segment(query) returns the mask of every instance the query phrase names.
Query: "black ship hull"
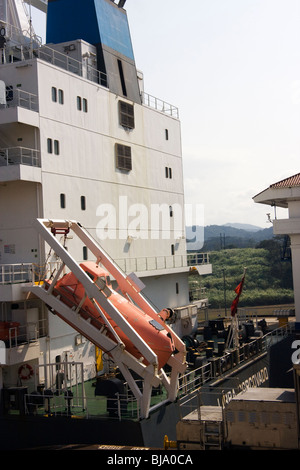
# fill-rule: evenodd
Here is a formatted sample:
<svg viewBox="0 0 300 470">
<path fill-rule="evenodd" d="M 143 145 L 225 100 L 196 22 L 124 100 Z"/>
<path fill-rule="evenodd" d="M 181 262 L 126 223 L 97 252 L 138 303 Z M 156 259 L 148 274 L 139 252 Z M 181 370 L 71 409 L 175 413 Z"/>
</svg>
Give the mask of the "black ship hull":
<svg viewBox="0 0 300 470">
<path fill-rule="evenodd" d="M 77 419 L 73 417 L 7 416 L 0 416 L 0 450 L 38 449 L 55 448 L 78 445 L 103 445 L 144 447 L 151 448 L 163 448 L 164 436 L 167 435 L 170 440 L 176 440 L 176 425 L 180 419 L 191 411 L 191 407 L 196 408 L 200 403 L 206 405 L 224 405 L 234 397 L 239 392 L 249 387 L 292 387 L 292 377 L 291 349 L 294 336 L 291 334 L 270 348 L 269 351 L 251 359 L 246 363 L 214 380 L 212 380 L 197 390 L 174 403 L 165 404 L 153 411 L 147 419 L 137 421 L 95 418 L 83 419 Z"/>
</svg>

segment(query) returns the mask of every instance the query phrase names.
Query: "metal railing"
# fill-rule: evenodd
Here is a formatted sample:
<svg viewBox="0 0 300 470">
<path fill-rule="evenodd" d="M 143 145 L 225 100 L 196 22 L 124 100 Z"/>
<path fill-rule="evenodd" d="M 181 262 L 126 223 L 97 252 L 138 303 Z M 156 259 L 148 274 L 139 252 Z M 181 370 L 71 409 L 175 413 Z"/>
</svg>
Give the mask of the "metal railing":
<svg viewBox="0 0 300 470">
<path fill-rule="evenodd" d="M 0 106 L 0 108 L 15 107 L 21 107 L 38 113 L 39 108 L 38 101 L 38 96 L 35 94 L 17 88 L 7 92 L 6 104 Z"/>
<path fill-rule="evenodd" d="M 116 394 L 115 398 L 108 398 L 104 396 L 87 399 L 84 395 L 80 395 L 74 394 L 72 390 L 68 389 L 60 392 L 52 391 L 48 390 L 40 395 L 34 394 L 25 394 L 25 414 L 33 415 L 50 416 L 73 416 L 85 418 L 106 418 L 115 419 L 119 421 L 128 420 L 139 420 L 139 407 L 136 398 L 129 398 L 124 395 Z"/>
<path fill-rule="evenodd" d="M 22 31 L 17 29 L 15 31 L 13 26 L 7 24 L 7 29 L 9 36 L 14 38 L 16 49 L 19 54 L 19 59 L 24 60 L 38 58 L 91 81 L 107 88 L 109 88 L 108 77 L 107 75 L 88 64 L 73 58 L 69 55 L 65 54 L 45 45 L 36 46 L 36 44 L 41 44 L 41 38 L 35 36 L 32 41 L 24 42 Z M 175 118 L 179 119 L 179 108 L 143 91 L 142 90 L 141 95 L 142 104 Z M 38 109 L 30 108 L 36 110 Z"/>
<path fill-rule="evenodd" d="M 41 167 L 40 152 L 34 149 L 21 147 L 12 147 L 10 148 L 5 148 L 0 149 L 0 166 L 5 166 L 21 164 L 36 167 Z"/>
<path fill-rule="evenodd" d="M 193 301 L 201 300 L 207 297 L 207 291 L 206 287 L 195 288 L 191 287 L 189 290 L 189 292 L 190 300 Z"/>
<path fill-rule="evenodd" d="M 194 254 L 154 257 L 130 258 L 117 259 L 115 261 L 124 272 L 132 272 L 151 271 L 155 270 L 176 268 L 192 266 L 196 264 L 201 265 L 209 263 L 209 255 L 201 253 L 201 254 L 196 253 Z M 34 282 L 41 281 L 50 276 L 59 269 L 60 263 L 56 262 L 51 262 L 39 267 L 36 263 L 4 264 L 0 265 L 0 284 L 8 284 Z"/>
<path fill-rule="evenodd" d="M 91 81 L 105 87 L 108 87 L 108 78 L 106 74 L 96 69 L 88 64 L 84 64 L 83 62 L 73 58 L 63 53 L 49 47 L 44 45 L 39 48 L 33 49 L 33 56 L 77 75 L 81 77 L 86 78 Z"/>
<path fill-rule="evenodd" d="M 220 378 L 228 371 L 244 363 L 254 356 L 260 354 L 266 353 L 271 346 L 281 340 L 293 331 L 293 327 L 288 324 L 270 332 L 265 335 L 245 344 L 237 350 L 218 358 L 218 361 L 210 361 L 196 369 L 193 370 L 182 376 L 179 381 L 178 397 L 184 396 L 198 389 L 202 386 L 215 379 Z"/>
<path fill-rule="evenodd" d="M 33 375 L 35 382 L 34 390 L 39 390 L 39 394 L 35 392 L 25 396 L 24 413 L 56 416 L 61 415 L 74 416 L 88 418 L 96 417 L 110 418 L 118 420 L 135 420 L 140 418 L 138 402 L 126 388 L 124 394 L 116 393 L 114 397 L 98 396 L 92 398 L 86 394 L 83 379 L 83 363 L 68 362 L 38 365 Z M 187 414 L 186 408 L 190 406 L 190 411 L 197 410 L 200 405 L 197 394 L 202 393 L 202 387 L 221 377 L 225 370 L 217 367 L 211 362 L 180 377 L 179 383 L 178 396 L 180 407 L 185 408 L 185 415 Z M 281 340 L 292 331 L 291 327 L 282 327 L 248 344 L 250 345 L 259 342 L 253 349 L 253 355 L 258 352 L 262 353 L 273 344 Z M 232 366 L 240 365 L 251 356 L 237 358 L 235 353 Z M 220 359 L 219 364 L 224 364 L 224 357 Z M 162 403 L 160 394 L 157 406 Z M 227 390 L 222 388 L 221 393 Z M 242 387 L 241 392 L 246 391 Z M 221 401 L 221 407 L 225 404 Z M 216 394 L 221 392 L 216 390 Z"/>
<path fill-rule="evenodd" d="M 24 45 L 24 43 L 27 45 L 33 42 L 41 44 L 43 39 L 39 36 L 35 34 L 34 33 L 30 39 L 30 30 L 29 28 L 27 32 L 17 27 L 6 22 L 5 23 L 5 35 L 10 41 L 19 45 L 19 46 Z M 25 40 L 24 37 L 24 32 L 25 34 Z"/>
<path fill-rule="evenodd" d="M 7 348 L 15 348 L 21 345 L 27 344 L 38 341 L 38 339 L 46 334 L 46 320 L 42 319 L 37 322 L 29 322 L 23 325 L 13 322 L 14 326 L 7 327 L 7 337 L 4 339 L 6 343 Z"/>
<path fill-rule="evenodd" d="M 178 108 L 172 105 L 147 93 L 143 92 L 141 93 L 142 103 L 145 105 L 152 108 L 169 115 L 177 119 L 179 119 L 179 112 Z"/>
<path fill-rule="evenodd" d="M 87 418 L 100 417 L 120 420 L 129 419 L 139 419 L 139 405 L 137 400 L 131 394 L 129 388 L 125 386 L 125 394 L 116 393 L 114 397 L 96 396 L 92 384 L 88 385 L 93 393 L 87 392 L 86 388 L 87 384 L 83 382 L 84 370 L 83 362 L 66 362 L 44 364 L 35 366 L 32 376 L 34 380 L 34 393 L 28 393 L 24 396 L 25 400 L 24 407 L 24 413 L 27 414 L 55 416 L 74 416 Z"/>
<path fill-rule="evenodd" d="M 83 68 L 81 62 L 69 56 L 47 46 L 44 45 L 38 48 L 33 49 L 33 57 L 38 58 L 42 60 L 52 64 L 77 75 L 82 76 L 82 72 Z"/>
<path fill-rule="evenodd" d="M 152 271 L 156 270 L 177 268 L 209 264 L 209 253 L 190 253 L 188 254 L 179 255 L 161 256 L 146 257 L 134 258 L 127 258 L 119 259 L 115 260 L 124 272 L 131 272 Z"/>
<path fill-rule="evenodd" d="M 98 70 L 88 64 L 86 66 L 86 78 L 91 81 L 107 88 L 108 88 L 108 78 L 106 74 L 105 73 Z"/>
<path fill-rule="evenodd" d="M 33 274 L 32 263 L 22 263 L 18 264 L 4 264 L 0 265 L 0 285 L 21 283 L 34 282 Z"/>
<path fill-rule="evenodd" d="M 6 37 L 9 37 L 12 41 L 19 56 L 19 60 L 25 60 L 34 58 L 38 58 L 50 63 L 70 72 L 86 78 L 105 87 L 109 87 L 108 82 L 108 78 L 106 74 L 89 65 L 75 59 L 46 45 L 41 45 L 42 39 L 35 34 L 30 38 L 30 31 L 26 32 L 28 37 L 24 40 L 24 32 L 20 29 L 7 23 L 5 26 L 6 32 Z M 147 106 L 169 115 L 179 120 L 179 111 L 177 107 L 145 92 L 141 92 L 142 103 Z"/>
<path fill-rule="evenodd" d="M 108 76 L 104 73 L 92 67 L 88 64 L 86 64 L 47 46 L 43 46 L 33 50 L 33 56 L 57 66 L 87 79 L 93 82 L 108 88 L 109 87 Z M 141 94 L 142 104 L 155 109 L 179 120 L 179 111 L 177 107 L 147 93 L 143 92 Z"/>
<path fill-rule="evenodd" d="M 200 253 L 197 252 L 193 253 L 188 253 L 187 256 L 187 260 L 188 266 L 209 264 L 209 253 Z"/>
</svg>

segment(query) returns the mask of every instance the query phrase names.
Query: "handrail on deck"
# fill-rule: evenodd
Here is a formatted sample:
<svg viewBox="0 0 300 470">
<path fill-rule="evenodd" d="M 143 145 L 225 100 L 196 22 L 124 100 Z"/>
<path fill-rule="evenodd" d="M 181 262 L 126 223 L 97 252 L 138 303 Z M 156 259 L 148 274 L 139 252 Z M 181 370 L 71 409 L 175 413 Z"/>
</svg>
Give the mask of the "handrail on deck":
<svg viewBox="0 0 300 470">
<path fill-rule="evenodd" d="M 21 283 L 34 282 L 34 278 L 33 265 L 32 263 L 21 263 L 17 264 L 0 264 L 0 285 L 11 284 Z"/>
<path fill-rule="evenodd" d="M 115 260 L 119 266 L 123 269 L 124 272 L 130 272 L 134 271 L 136 272 L 175 268 L 189 267 L 209 264 L 209 253 L 188 253 L 180 255 L 156 256 L 150 257 L 128 258 L 124 258 Z"/>
<path fill-rule="evenodd" d="M 40 167 L 41 165 L 40 155 L 40 151 L 31 148 L 19 147 L 12 147 L 8 148 L 0 148 L 0 166 L 5 166 L 21 164 L 36 167 Z"/>
<path fill-rule="evenodd" d="M 37 36 L 33 37 L 33 41 L 24 42 L 23 37 L 23 32 L 19 29 L 12 26 L 13 25 L 6 24 L 7 33 L 14 41 L 16 47 L 17 45 L 21 60 L 26 60 L 36 58 L 38 58 L 91 81 L 107 88 L 109 88 L 108 75 L 100 71 L 81 60 L 78 60 L 53 48 L 41 43 L 41 38 Z M 141 96 L 142 104 L 175 118 L 179 120 L 179 111 L 177 107 L 167 102 L 142 91 Z"/>
<path fill-rule="evenodd" d="M 178 107 L 175 106 L 164 101 L 149 94 L 147 93 L 143 92 L 141 93 L 142 103 L 145 105 L 152 108 L 169 115 L 174 118 L 179 119 L 179 112 Z"/>
<path fill-rule="evenodd" d="M 19 88 L 11 88 L 12 89 L 7 89 L 6 100 L 6 104 L 1 104 L 0 109 L 6 108 L 17 107 L 21 107 L 33 111 L 38 112 L 39 108 L 38 97 L 37 95 L 21 89 Z"/>
<path fill-rule="evenodd" d="M 293 331 L 293 327 L 288 324 L 278 328 L 244 345 L 240 348 L 238 349 L 238 353 L 233 359 L 234 362 L 231 364 L 227 364 L 231 354 L 226 354 L 219 358 L 220 369 L 214 367 L 211 361 L 203 365 L 198 368 L 188 372 L 179 379 L 179 388 L 178 393 L 179 397 L 195 391 L 205 384 L 214 379 L 223 377 L 228 370 L 228 367 L 231 365 L 231 370 L 236 367 L 246 363 L 251 358 L 256 354 L 262 354 L 268 351 L 270 347 L 281 339 L 285 337 Z M 245 345 L 249 351 L 245 354 Z M 222 370 L 222 366 L 224 366 L 224 370 Z"/>
<path fill-rule="evenodd" d="M 209 253 L 189 253 L 188 254 L 168 256 L 147 257 L 137 258 L 125 258 L 115 260 L 124 272 L 133 272 L 150 271 L 162 269 L 166 269 L 186 267 L 198 265 L 203 265 L 209 263 Z M 49 275 L 53 270 L 58 268 L 57 263 L 49 263 L 43 266 L 38 266 L 34 263 L 21 263 L 17 264 L 0 264 L 0 284 L 10 284 L 24 282 L 42 281 L 46 275 L 46 271 Z M 1 159 L 1 149 L 0 151 L 0 161 Z"/>
</svg>

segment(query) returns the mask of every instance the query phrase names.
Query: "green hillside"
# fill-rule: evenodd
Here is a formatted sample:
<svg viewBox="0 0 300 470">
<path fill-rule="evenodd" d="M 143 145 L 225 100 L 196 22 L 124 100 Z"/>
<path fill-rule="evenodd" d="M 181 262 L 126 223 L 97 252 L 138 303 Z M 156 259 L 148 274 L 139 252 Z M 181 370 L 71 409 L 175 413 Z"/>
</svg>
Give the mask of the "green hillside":
<svg viewBox="0 0 300 470">
<path fill-rule="evenodd" d="M 195 251 L 200 250 L 204 252 L 220 250 L 220 249 L 239 248 L 244 248 L 248 247 L 255 248 L 258 243 L 264 240 L 273 239 L 273 228 L 271 227 L 264 229 L 254 229 L 250 230 L 251 226 L 248 225 L 246 230 L 240 227 L 247 227 L 243 223 L 239 228 L 228 225 L 213 225 L 202 227 L 199 226 L 195 227 L 186 227 L 186 234 L 188 251 Z M 196 232 L 194 232 L 197 228 L 197 235 L 199 239 L 195 238 Z"/>
<path fill-rule="evenodd" d="M 205 287 L 211 308 L 224 308 L 225 304 L 224 287 L 225 282 L 226 307 L 229 308 L 236 294 L 234 290 L 241 280 L 245 266 L 247 268 L 243 292 L 240 298 L 239 306 L 256 306 L 282 304 L 294 302 L 292 279 L 291 260 L 282 261 L 282 248 L 281 241 L 274 238 L 271 240 L 266 240 L 258 244 L 256 248 L 236 248 L 210 252 L 210 261 L 213 271 L 211 275 L 204 276 L 200 278 L 196 276 L 190 276 L 190 285 L 192 290 L 201 287 Z"/>
</svg>

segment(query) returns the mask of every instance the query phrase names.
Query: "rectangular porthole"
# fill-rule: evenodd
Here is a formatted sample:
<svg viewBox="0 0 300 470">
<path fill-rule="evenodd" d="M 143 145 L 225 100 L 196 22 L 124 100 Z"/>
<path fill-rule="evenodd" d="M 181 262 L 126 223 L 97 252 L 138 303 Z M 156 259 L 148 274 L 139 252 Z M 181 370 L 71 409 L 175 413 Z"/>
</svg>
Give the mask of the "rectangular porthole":
<svg viewBox="0 0 300 470">
<path fill-rule="evenodd" d="M 83 98 L 83 112 L 87 113 L 88 111 L 88 104 L 87 99 Z"/>
<path fill-rule="evenodd" d="M 61 193 L 60 196 L 60 207 L 63 209 L 65 209 L 66 205 L 66 199 L 65 194 Z"/>
<path fill-rule="evenodd" d="M 59 89 L 58 92 L 58 100 L 60 104 L 64 104 L 64 94 L 63 90 Z"/>
<path fill-rule="evenodd" d="M 172 179 L 172 169 L 169 167 L 165 167 L 165 177 L 171 179 Z"/>
<path fill-rule="evenodd" d="M 49 154 L 52 154 L 53 151 L 52 140 L 53 139 L 49 138 L 47 140 L 47 150 Z"/>
<path fill-rule="evenodd" d="M 60 151 L 59 145 L 59 141 L 58 140 L 54 140 L 54 153 L 55 155 L 59 155 Z"/>
<path fill-rule="evenodd" d="M 57 102 L 57 89 L 54 87 L 52 87 L 52 100 L 53 102 Z"/>
</svg>

